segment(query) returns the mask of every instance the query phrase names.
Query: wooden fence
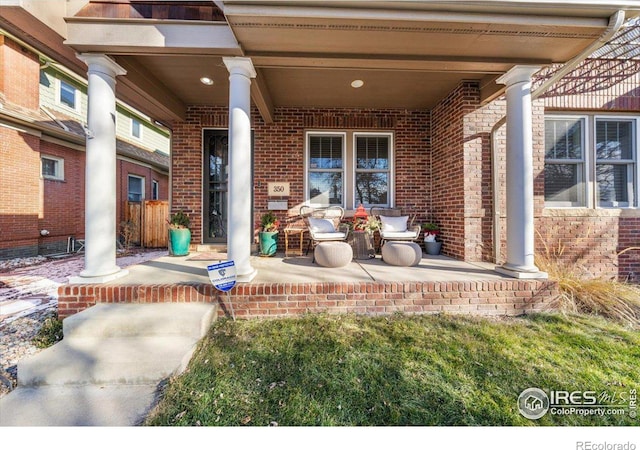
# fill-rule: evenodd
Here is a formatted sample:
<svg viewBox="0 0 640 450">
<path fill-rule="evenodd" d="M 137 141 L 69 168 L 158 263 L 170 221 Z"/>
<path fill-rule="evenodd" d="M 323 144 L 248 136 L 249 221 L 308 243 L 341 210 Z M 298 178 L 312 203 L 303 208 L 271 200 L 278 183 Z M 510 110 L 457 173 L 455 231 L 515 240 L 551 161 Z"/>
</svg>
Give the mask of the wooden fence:
<svg viewBox="0 0 640 450">
<path fill-rule="evenodd" d="M 156 200 L 149 200 L 141 202 L 125 202 L 125 220 L 132 222 L 134 231 L 131 242 L 147 248 L 159 248 L 168 246 L 168 225 L 167 220 L 169 216 L 169 206 L 168 201 Z"/>
</svg>

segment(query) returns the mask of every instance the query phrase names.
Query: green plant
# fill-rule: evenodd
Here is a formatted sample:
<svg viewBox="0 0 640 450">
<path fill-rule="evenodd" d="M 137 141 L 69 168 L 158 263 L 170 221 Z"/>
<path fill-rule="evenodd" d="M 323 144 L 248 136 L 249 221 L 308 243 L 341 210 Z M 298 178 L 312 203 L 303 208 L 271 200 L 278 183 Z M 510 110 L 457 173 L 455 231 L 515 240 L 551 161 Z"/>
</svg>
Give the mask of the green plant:
<svg viewBox="0 0 640 450">
<path fill-rule="evenodd" d="M 189 228 L 190 224 L 190 220 L 188 216 L 184 213 L 180 211 L 170 216 L 169 225 L 173 228 Z"/>
<path fill-rule="evenodd" d="M 421 229 L 429 234 L 436 234 L 436 235 L 440 233 L 440 230 L 438 226 L 434 223 L 425 223 L 421 224 Z"/>
<path fill-rule="evenodd" d="M 38 348 L 43 349 L 51 346 L 63 339 L 63 332 L 62 321 L 56 316 L 45 319 L 42 326 L 31 342 Z"/>
<path fill-rule="evenodd" d="M 279 220 L 273 212 L 269 211 L 269 212 L 264 214 L 261 218 L 261 225 L 262 231 L 269 232 L 273 232 L 278 231 L 279 224 Z"/>
<path fill-rule="evenodd" d="M 424 235 L 425 241 L 430 242 L 435 242 L 437 237 L 441 234 L 439 227 L 434 223 L 424 223 L 420 225 Z"/>
</svg>

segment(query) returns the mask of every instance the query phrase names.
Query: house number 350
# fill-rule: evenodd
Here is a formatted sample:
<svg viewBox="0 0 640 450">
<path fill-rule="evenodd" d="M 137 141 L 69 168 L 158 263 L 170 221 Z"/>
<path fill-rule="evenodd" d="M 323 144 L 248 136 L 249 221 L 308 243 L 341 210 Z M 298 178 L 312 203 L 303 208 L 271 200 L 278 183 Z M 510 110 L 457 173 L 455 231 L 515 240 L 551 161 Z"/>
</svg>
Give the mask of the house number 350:
<svg viewBox="0 0 640 450">
<path fill-rule="evenodd" d="M 276 183 L 268 183 L 268 196 L 290 196 L 290 187 L 288 182 L 278 182 Z"/>
</svg>

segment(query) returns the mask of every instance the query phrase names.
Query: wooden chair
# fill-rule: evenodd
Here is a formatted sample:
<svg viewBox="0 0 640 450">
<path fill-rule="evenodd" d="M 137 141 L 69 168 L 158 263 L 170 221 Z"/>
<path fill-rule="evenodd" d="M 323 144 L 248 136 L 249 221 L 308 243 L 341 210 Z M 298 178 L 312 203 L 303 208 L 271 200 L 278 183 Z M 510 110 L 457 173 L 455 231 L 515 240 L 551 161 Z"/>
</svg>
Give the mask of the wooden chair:
<svg viewBox="0 0 640 450">
<path fill-rule="evenodd" d="M 420 225 L 414 225 L 416 215 L 403 214 L 402 210 L 395 208 L 371 207 L 370 214 L 380 221 L 380 244 L 378 250 L 379 252 L 386 241 L 414 241 L 418 239 L 421 229 Z"/>
<path fill-rule="evenodd" d="M 349 225 L 340 223 L 344 216 L 344 209 L 339 206 L 333 206 L 317 208 L 306 206 L 302 206 L 300 210 L 300 215 L 306 224 L 309 234 L 309 241 L 307 247 L 306 254 L 320 242 L 333 241 L 347 241 L 349 233 Z"/>
</svg>

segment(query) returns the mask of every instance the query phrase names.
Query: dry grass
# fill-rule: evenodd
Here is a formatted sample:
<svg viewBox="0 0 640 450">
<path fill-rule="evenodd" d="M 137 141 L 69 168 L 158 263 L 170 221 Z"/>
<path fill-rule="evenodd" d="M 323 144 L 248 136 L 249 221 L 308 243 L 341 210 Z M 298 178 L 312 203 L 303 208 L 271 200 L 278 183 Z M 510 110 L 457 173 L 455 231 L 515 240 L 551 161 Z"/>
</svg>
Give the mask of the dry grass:
<svg viewBox="0 0 640 450">
<path fill-rule="evenodd" d="M 599 315 L 629 326 L 640 327 L 640 286 L 611 279 L 593 277 L 580 265 L 579 261 L 570 261 L 563 257 L 567 246 L 559 240 L 551 244 L 539 234 L 544 247 L 544 252 L 536 256 L 536 263 L 540 269 L 548 273 L 550 278 L 558 281 L 561 295 L 558 300 L 559 309 L 566 312 L 592 314 Z M 631 249 L 625 249 L 621 253 L 625 252 Z"/>
</svg>

